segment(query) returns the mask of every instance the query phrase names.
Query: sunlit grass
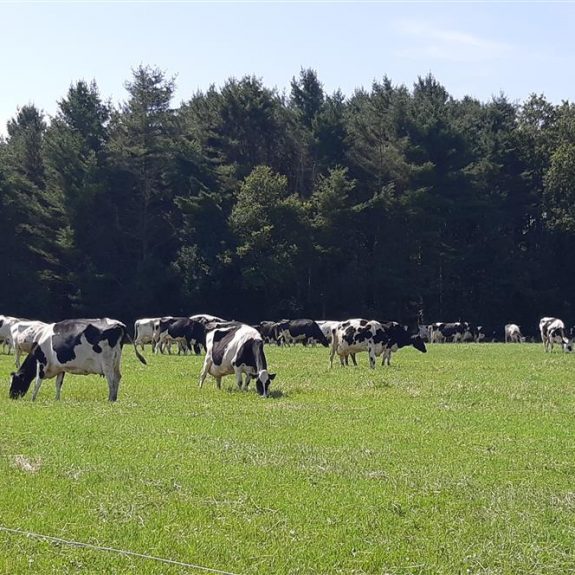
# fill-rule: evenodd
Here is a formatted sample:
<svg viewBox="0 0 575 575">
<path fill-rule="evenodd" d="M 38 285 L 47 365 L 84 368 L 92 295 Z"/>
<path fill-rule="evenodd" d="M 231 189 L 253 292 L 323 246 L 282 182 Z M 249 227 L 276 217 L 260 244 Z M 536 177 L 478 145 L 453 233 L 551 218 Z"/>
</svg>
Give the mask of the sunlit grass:
<svg viewBox="0 0 575 575">
<path fill-rule="evenodd" d="M 575 377 L 575 356 L 561 353 L 545 354 L 541 345 L 433 345 L 425 355 L 409 349 L 394 355 L 392 366 L 370 370 L 364 353 L 357 368 L 330 368 L 325 348 L 267 348 L 269 368 L 278 373 L 270 400 L 236 390 L 233 377 L 226 378 L 220 391 L 209 377 L 201 391 L 197 386 L 202 357 L 148 356 L 149 366 L 141 366 L 126 347 L 118 403 L 108 404 L 106 381 L 98 377 L 65 376 L 61 402 L 54 402 L 54 380 L 45 381 L 37 401 L 7 399 L 12 357 L 0 356 L 0 377 L 7 383 L 0 397 L 0 525 L 155 555 L 237 573 L 567 573 L 575 570 Z M 193 570 L 0 533 L 0 571 L 6 573 L 188 573 Z"/>
</svg>

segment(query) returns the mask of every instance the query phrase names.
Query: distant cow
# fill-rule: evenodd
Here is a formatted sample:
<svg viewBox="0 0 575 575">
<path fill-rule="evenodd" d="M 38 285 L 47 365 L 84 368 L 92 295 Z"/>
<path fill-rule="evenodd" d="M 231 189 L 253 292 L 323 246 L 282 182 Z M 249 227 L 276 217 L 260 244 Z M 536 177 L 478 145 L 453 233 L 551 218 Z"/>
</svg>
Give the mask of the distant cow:
<svg viewBox="0 0 575 575">
<path fill-rule="evenodd" d="M 258 331 L 262 337 L 265 343 L 279 343 L 278 340 L 277 326 L 276 322 L 272 321 L 261 321 L 260 323 L 253 326 L 252 327 Z"/>
<path fill-rule="evenodd" d="M 11 334 L 10 330 L 11 326 L 23 320 L 15 317 L 9 316 L 0 315 L 0 341 L 3 347 L 3 353 L 6 353 L 6 346 L 8 349 L 8 353 L 12 347 L 12 341 Z"/>
<path fill-rule="evenodd" d="M 333 329 L 341 322 L 332 320 L 323 320 L 315 322 L 319 325 L 322 332 L 330 344 L 332 341 L 332 335 Z"/>
<path fill-rule="evenodd" d="M 222 318 L 208 314 L 197 314 L 195 315 L 189 316 L 189 319 L 195 320 L 206 325 L 209 323 L 218 322 L 224 322 L 228 321 Z"/>
<path fill-rule="evenodd" d="M 269 386 L 275 375 L 268 372 L 262 337 L 258 331 L 250 326 L 241 324 L 211 331 L 207 334 L 206 343 L 207 351 L 200 377 L 199 384 L 201 388 L 208 373 L 216 379 L 217 388 L 221 388 L 221 377 L 235 373 L 239 388 L 247 390 L 251 378 L 256 378 L 256 389 L 259 394 L 265 397 L 269 394 Z M 246 377 L 243 383 L 243 373 Z"/>
<path fill-rule="evenodd" d="M 342 365 L 347 364 L 347 357 L 351 356 L 353 363 L 357 365 L 355 354 L 366 350 L 369 354 L 370 366 L 375 369 L 376 357 L 383 355 L 383 363 L 390 364 L 392 352 L 396 351 L 400 348 L 411 345 L 420 351 L 426 352 L 425 344 L 419 335 L 411 335 L 401 326 L 395 322 L 387 322 L 381 323 L 374 320 L 369 321 L 364 319 L 352 319 L 340 323 L 333 331 L 333 337 L 330 358 L 330 366 L 334 365 L 332 360 L 337 352 Z"/>
<path fill-rule="evenodd" d="M 542 317 L 539 323 L 539 328 L 545 351 L 552 351 L 554 342 L 562 345 L 563 351 L 572 352 L 572 343 L 565 335 L 565 326 L 563 321 L 559 319 L 551 317 Z"/>
<path fill-rule="evenodd" d="M 206 328 L 203 322 L 184 317 L 174 318 L 162 318 L 159 322 L 154 337 L 156 341 L 156 355 L 168 342 L 177 342 L 185 352 L 193 348 L 197 355 L 200 353 L 199 346 L 206 346 Z"/>
<path fill-rule="evenodd" d="M 155 351 L 154 327 L 159 324 L 160 318 L 143 318 L 135 321 L 134 328 L 134 341 L 135 345 L 140 345 L 143 351 L 145 344 L 152 344 L 152 351 Z"/>
<path fill-rule="evenodd" d="M 30 387 L 32 380 L 36 378 L 32 399 L 36 398 L 43 380 L 56 377 L 56 399 L 60 400 L 60 393 L 65 373 L 82 375 L 93 374 L 103 375 L 107 381 L 109 390 L 108 401 L 116 401 L 121 377 L 120 366 L 123 343 L 130 339 L 125 325 L 117 320 L 105 318 L 101 319 L 73 319 L 45 325 L 42 329 L 37 341 L 17 372 L 12 374 L 9 396 L 14 399 L 25 395 Z M 147 363 L 134 345 L 136 355 L 143 364 Z"/>
<path fill-rule="evenodd" d="M 442 343 L 450 340 L 455 343 L 464 341 L 465 339 L 469 339 L 473 340 L 474 338 L 470 324 L 467 322 L 455 322 L 449 323 L 441 322 L 437 322 L 428 326 L 430 334 L 430 342 L 435 343 Z"/>
<path fill-rule="evenodd" d="M 314 320 L 308 319 L 297 319 L 295 320 L 285 320 L 276 324 L 278 339 L 288 345 L 292 343 L 302 342 L 305 345 L 317 342 L 326 347 L 330 344 L 318 324 Z"/>
<path fill-rule="evenodd" d="M 30 353 L 33 346 L 37 341 L 43 330 L 46 325 L 44 322 L 38 321 L 24 320 L 26 321 L 20 321 L 12 325 L 10 329 L 11 340 L 15 353 L 15 364 L 18 369 L 20 366 L 20 355 L 23 353 Z"/>
<path fill-rule="evenodd" d="M 506 324 L 504 328 L 505 343 L 522 343 L 525 339 L 522 334 L 519 326 L 516 324 L 510 323 L 512 324 Z"/>
</svg>

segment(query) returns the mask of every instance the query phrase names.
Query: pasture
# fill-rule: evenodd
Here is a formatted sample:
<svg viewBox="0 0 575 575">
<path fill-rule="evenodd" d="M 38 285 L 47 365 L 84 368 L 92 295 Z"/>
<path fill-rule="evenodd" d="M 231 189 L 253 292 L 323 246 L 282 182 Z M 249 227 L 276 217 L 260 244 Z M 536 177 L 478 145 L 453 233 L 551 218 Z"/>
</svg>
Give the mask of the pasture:
<svg viewBox="0 0 575 575">
<path fill-rule="evenodd" d="M 454 574 L 567 573 L 575 570 L 575 356 L 557 351 L 546 355 L 541 344 L 448 344 L 429 346 L 427 355 L 408 348 L 393 355 L 391 367 L 368 369 L 367 353 L 358 355 L 359 368 L 328 368 L 328 349 L 265 347 L 270 370 L 278 374 L 267 401 L 254 392 L 238 392 L 233 376 L 225 378 L 219 391 L 210 376 L 201 390 L 197 389 L 203 356 L 155 356 L 146 348 L 147 367 L 138 363 L 130 346 L 124 348 L 123 376 L 117 404 L 108 404 L 106 380 L 93 375 L 65 377 L 61 402 L 54 402 L 54 379 L 44 382 L 37 401 L 8 399 L 9 372 L 13 370 L 13 356 L 0 355 L 0 376 L 4 384 L 0 399 L 0 526 L 144 553 L 239 574 Z M 202 571 L 98 551 L 77 548 L 0 532 L 0 573 L 24 573 L 198 573 Z"/>
</svg>

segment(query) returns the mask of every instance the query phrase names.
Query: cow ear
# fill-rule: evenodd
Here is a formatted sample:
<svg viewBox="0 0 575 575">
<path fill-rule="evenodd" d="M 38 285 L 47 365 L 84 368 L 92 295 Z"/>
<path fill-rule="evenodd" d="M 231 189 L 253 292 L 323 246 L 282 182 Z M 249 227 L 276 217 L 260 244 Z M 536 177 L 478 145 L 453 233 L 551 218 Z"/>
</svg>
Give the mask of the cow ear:
<svg viewBox="0 0 575 575">
<path fill-rule="evenodd" d="M 269 378 L 270 380 L 274 380 L 276 376 L 276 375 L 274 372 L 273 374 L 269 374 Z"/>
<path fill-rule="evenodd" d="M 11 372 L 10 375 L 12 377 L 13 377 L 17 374 L 15 372 Z"/>
</svg>

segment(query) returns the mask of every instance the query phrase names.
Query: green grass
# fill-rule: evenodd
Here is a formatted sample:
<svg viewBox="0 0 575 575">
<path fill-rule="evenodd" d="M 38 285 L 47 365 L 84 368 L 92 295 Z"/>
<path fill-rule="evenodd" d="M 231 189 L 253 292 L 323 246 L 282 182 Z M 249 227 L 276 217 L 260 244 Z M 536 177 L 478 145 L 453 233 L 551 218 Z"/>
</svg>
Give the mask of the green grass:
<svg viewBox="0 0 575 575">
<path fill-rule="evenodd" d="M 0 397 L 0 525 L 80 541 L 131 550 L 236 573 L 462 574 L 575 573 L 575 356 L 558 352 L 546 355 L 540 345 L 433 345 L 425 355 L 410 349 L 394 354 L 392 367 L 368 369 L 366 353 L 359 356 L 359 368 L 329 368 L 327 350 L 267 347 L 268 364 L 278 373 L 270 400 L 236 390 L 233 376 L 224 379 L 223 390 L 217 390 L 210 376 L 201 391 L 197 386 L 201 357 L 154 356 L 147 350 L 148 367 L 140 365 L 126 346 L 118 403 L 108 404 L 106 382 L 100 377 L 65 376 L 61 402 L 54 402 L 54 380 L 45 381 L 37 401 L 7 399 L 8 381 L 14 358 L 0 355 L 0 376 L 6 385 Z M 123 556 L 60 545 L 0 532 L 0 573 L 194 573 L 199 571 Z"/>
</svg>

